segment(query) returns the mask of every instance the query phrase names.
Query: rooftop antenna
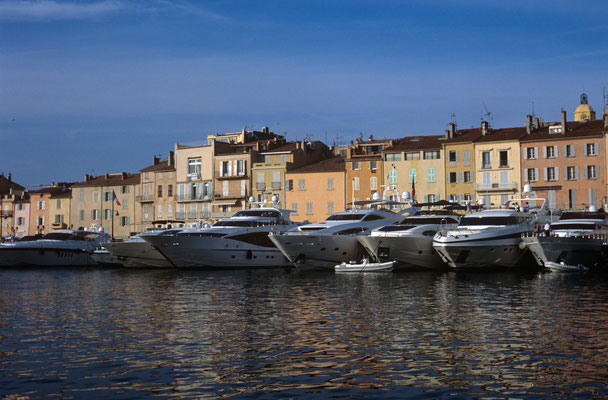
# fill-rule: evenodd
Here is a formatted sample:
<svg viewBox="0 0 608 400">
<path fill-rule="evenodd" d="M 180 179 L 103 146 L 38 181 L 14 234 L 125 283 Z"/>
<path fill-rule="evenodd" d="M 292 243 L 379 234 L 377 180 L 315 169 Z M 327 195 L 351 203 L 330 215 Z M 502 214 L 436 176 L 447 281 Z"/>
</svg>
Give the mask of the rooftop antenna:
<svg viewBox="0 0 608 400">
<path fill-rule="evenodd" d="M 608 98 L 606 94 L 606 87 L 603 87 L 603 92 L 604 106 L 608 105 Z"/>
<path fill-rule="evenodd" d="M 483 104 L 482 102 L 485 112 L 481 119 L 487 121 L 490 126 L 493 120 L 492 113 L 489 111 L 488 110 L 484 102 Z"/>
<path fill-rule="evenodd" d="M 535 107 L 534 101 L 529 102 L 532 104 L 532 112 L 531 114 L 534 119 L 535 116 L 535 109 L 534 105 Z"/>
</svg>

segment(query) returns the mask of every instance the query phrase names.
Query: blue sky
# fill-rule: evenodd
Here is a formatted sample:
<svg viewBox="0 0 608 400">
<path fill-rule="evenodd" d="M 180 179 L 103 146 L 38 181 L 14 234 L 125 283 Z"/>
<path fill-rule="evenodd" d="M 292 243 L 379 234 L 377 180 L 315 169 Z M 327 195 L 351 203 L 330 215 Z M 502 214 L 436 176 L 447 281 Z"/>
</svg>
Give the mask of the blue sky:
<svg viewBox="0 0 608 400">
<path fill-rule="evenodd" d="M 546 120 L 558 120 L 561 108 L 567 109 L 570 119 L 584 89 L 599 116 L 603 102 L 603 88 L 608 86 L 608 8 L 603 0 L 584 1 L 378 0 L 242 1 L 102 0 L 98 1 L 0 0 L 0 172 L 12 172 L 15 181 L 27 186 L 63 180 L 82 180 L 83 173 L 134 172 L 149 165 L 154 154 L 166 155 L 175 143 L 203 142 L 208 134 L 267 126 L 291 140 L 308 138 L 344 143 L 362 134 L 393 138 L 419 134 L 442 134 L 454 113 L 459 128 L 478 126 L 487 107 L 496 127 L 524 125 L 525 115 L 532 112 Z"/>
</svg>

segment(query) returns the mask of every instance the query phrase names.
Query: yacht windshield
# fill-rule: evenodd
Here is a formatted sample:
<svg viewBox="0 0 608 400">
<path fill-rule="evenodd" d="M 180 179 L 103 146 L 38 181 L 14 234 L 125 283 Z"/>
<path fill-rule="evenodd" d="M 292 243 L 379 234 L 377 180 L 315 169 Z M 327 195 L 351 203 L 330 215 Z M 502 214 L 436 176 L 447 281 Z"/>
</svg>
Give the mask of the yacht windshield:
<svg viewBox="0 0 608 400">
<path fill-rule="evenodd" d="M 489 216 L 485 217 L 463 217 L 460 222 L 459 226 L 498 226 L 515 225 L 519 224 L 525 220 L 525 218 L 514 216 L 496 216 L 492 217 Z"/>
<path fill-rule="evenodd" d="M 276 221 L 267 221 L 245 220 L 241 221 L 235 220 L 225 220 L 216 222 L 213 227 L 224 226 L 247 227 L 254 227 L 270 225 L 276 225 Z"/>
<path fill-rule="evenodd" d="M 451 224 L 459 222 L 453 217 L 437 216 L 439 217 L 410 217 L 406 218 L 400 222 L 400 224 L 409 225 L 415 225 L 436 224 L 446 223 Z"/>
<path fill-rule="evenodd" d="M 252 216 L 261 217 L 270 217 L 277 218 L 281 217 L 281 213 L 277 211 L 273 210 L 241 210 L 234 214 L 234 217 Z"/>
<path fill-rule="evenodd" d="M 73 235 L 70 233 L 58 232 L 54 232 L 56 233 L 50 233 L 43 236 L 42 239 L 51 240 L 68 240 L 73 238 Z"/>
<path fill-rule="evenodd" d="M 588 230 L 603 229 L 600 225 L 596 225 L 592 223 L 591 224 L 585 223 L 555 223 L 552 227 L 553 230 Z"/>
<path fill-rule="evenodd" d="M 357 220 L 361 220 L 364 216 L 365 218 L 365 214 L 335 214 L 337 215 L 332 215 L 328 217 L 326 221 L 338 221 Z"/>
</svg>

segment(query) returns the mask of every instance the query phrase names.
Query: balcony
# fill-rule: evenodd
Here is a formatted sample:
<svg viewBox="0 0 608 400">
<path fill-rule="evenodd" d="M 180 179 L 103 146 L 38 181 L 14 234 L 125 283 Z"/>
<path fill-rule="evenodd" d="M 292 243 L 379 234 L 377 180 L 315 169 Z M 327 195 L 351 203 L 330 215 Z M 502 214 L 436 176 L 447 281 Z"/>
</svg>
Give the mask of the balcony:
<svg viewBox="0 0 608 400">
<path fill-rule="evenodd" d="M 0 217 L 4 218 L 8 218 L 13 217 L 13 210 L 0 210 Z"/>
<path fill-rule="evenodd" d="M 272 189 L 275 190 L 280 190 L 282 186 L 281 187 L 281 182 L 272 182 Z"/>
<path fill-rule="evenodd" d="M 219 180 L 236 180 L 247 179 L 249 178 L 246 174 L 242 173 L 244 174 L 230 175 L 220 175 L 216 177 Z"/>
<path fill-rule="evenodd" d="M 180 211 L 176 212 L 176 219 L 181 220 L 187 219 L 186 218 L 186 214 L 187 216 L 186 212 L 178 212 Z"/>
<path fill-rule="evenodd" d="M 265 184 L 263 183 L 256 183 L 256 189 L 259 190 L 264 190 L 265 188 Z"/>
<path fill-rule="evenodd" d="M 245 193 L 241 192 L 240 189 L 239 190 L 227 191 L 228 192 L 217 193 L 214 195 L 213 199 L 214 203 L 216 200 L 225 199 L 244 199 L 245 197 Z"/>
<path fill-rule="evenodd" d="M 210 214 L 210 218 L 220 219 L 229 218 L 233 216 L 236 212 L 237 211 L 232 211 L 228 212 L 212 212 L 208 214 Z"/>
<path fill-rule="evenodd" d="M 176 194 L 174 197 L 176 201 L 181 202 L 203 201 L 207 201 L 211 200 L 211 198 L 209 194 L 189 194 L 179 193 L 181 194 Z"/>
<path fill-rule="evenodd" d="M 479 193 L 482 192 L 515 192 L 519 191 L 519 184 L 516 182 L 491 182 L 493 183 L 479 184 L 475 183 L 475 191 Z"/>
<path fill-rule="evenodd" d="M 138 196 L 135 197 L 135 198 L 137 202 L 143 203 L 150 202 L 154 202 L 154 195 L 146 194 Z"/>
</svg>

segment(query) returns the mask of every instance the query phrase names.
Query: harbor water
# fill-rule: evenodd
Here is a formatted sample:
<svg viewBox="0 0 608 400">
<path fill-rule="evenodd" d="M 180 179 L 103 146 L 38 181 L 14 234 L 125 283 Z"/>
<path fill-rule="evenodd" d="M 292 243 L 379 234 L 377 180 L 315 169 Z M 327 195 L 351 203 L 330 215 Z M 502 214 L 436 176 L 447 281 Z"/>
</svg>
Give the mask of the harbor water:
<svg viewBox="0 0 608 400">
<path fill-rule="evenodd" d="M 197 271 L 98 269 L 16 269 L 0 269 L 0 398 L 124 399 L 147 398 L 214 398 L 278 399 L 295 398 L 378 398 L 393 399 L 476 398 L 608 398 L 608 278 L 603 275 L 510 271 L 472 272 L 408 272 L 349 274 L 272 269 L 262 270 Z"/>
</svg>

